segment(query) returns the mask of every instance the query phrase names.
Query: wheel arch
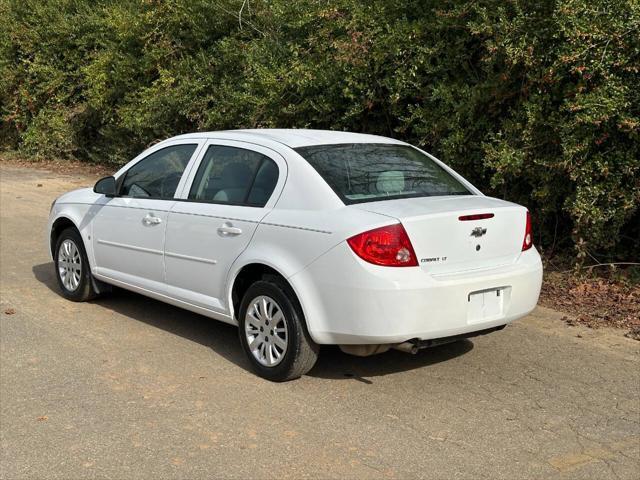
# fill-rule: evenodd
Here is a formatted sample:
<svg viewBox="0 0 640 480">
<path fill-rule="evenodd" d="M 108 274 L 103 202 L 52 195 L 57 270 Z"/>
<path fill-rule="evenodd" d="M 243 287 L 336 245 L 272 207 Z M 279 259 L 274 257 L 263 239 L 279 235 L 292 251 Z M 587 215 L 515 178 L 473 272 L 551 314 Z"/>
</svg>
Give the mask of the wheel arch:
<svg viewBox="0 0 640 480">
<path fill-rule="evenodd" d="M 80 235 L 80 231 L 76 223 L 67 216 L 61 215 L 53 221 L 50 231 L 50 236 L 49 241 L 51 256 L 54 257 L 55 255 L 55 250 L 56 242 L 59 236 L 65 229 L 70 228 L 74 228 Z"/>
<path fill-rule="evenodd" d="M 228 303 L 231 317 L 237 321 L 236 315 L 239 310 L 240 303 L 244 294 L 251 284 L 266 277 L 273 276 L 278 277 L 291 291 L 294 296 L 294 300 L 299 304 L 305 318 L 305 323 L 308 328 L 305 309 L 300 293 L 296 287 L 284 273 L 270 262 L 259 260 L 253 260 L 237 266 L 230 278 L 228 290 Z"/>
<path fill-rule="evenodd" d="M 63 213 L 59 215 L 52 221 L 49 236 L 49 245 L 52 259 L 55 259 L 55 250 L 57 239 L 62 232 L 68 228 L 75 229 L 83 243 L 83 247 L 85 251 L 90 272 L 92 271 L 93 261 L 92 251 L 90 241 L 90 237 L 87 232 L 88 227 L 82 228 L 82 217 L 80 217 L 80 222 L 74 221 L 71 215 L 67 215 Z M 91 275 L 91 280 L 94 292 L 98 294 L 110 292 L 113 287 L 97 279 Z"/>
</svg>

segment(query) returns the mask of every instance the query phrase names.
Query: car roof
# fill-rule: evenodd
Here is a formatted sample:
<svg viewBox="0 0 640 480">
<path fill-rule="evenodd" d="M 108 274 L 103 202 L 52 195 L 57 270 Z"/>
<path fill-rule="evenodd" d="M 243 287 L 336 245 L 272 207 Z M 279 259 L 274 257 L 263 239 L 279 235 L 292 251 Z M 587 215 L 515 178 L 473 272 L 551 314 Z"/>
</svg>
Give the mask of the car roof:
<svg viewBox="0 0 640 480">
<path fill-rule="evenodd" d="M 192 138 L 220 138 L 253 141 L 257 143 L 261 140 L 274 141 L 292 148 L 297 148 L 306 146 L 354 143 L 370 143 L 403 144 L 405 143 L 391 138 L 381 136 L 340 131 L 305 129 L 244 129 L 240 130 L 232 130 L 208 132 L 201 132 L 182 135 L 173 138 L 187 139 Z"/>
</svg>

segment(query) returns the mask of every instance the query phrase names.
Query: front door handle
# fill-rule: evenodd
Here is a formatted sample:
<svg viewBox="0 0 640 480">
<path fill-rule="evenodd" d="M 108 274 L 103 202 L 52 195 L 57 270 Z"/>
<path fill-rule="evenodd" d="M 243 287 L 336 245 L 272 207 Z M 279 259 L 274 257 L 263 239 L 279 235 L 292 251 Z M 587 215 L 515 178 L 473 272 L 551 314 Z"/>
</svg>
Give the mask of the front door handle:
<svg viewBox="0 0 640 480">
<path fill-rule="evenodd" d="M 152 226 L 160 224 L 162 221 L 162 219 L 151 214 L 147 214 L 142 220 L 142 223 L 146 226 Z"/>
<path fill-rule="evenodd" d="M 241 234 L 242 233 L 242 229 L 233 226 L 230 222 L 227 222 L 220 226 L 217 231 L 222 236 L 237 236 Z"/>
</svg>

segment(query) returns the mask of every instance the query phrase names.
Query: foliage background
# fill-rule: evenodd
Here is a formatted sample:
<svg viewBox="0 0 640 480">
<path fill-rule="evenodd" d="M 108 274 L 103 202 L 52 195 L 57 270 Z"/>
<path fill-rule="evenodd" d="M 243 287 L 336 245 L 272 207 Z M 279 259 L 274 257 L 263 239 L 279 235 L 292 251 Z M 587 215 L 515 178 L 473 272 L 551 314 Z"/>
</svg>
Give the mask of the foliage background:
<svg viewBox="0 0 640 480">
<path fill-rule="evenodd" d="M 430 150 L 463 174 L 486 193 L 525 204 L 533 212 L 538 246 L 549 255 L 564 251 L 580 262 L 591 255 L 596 261 L 640 260 L 640 0 L 371 0 L 303 1 L 269 0 L 0 0 L 0 148 L 32 158 L 74 158 L 94 162 L 121 164 L 158 139 L 189 131 L 258 127 L 313 127 L 367 132 L 400 138 Z"/>
</svg>

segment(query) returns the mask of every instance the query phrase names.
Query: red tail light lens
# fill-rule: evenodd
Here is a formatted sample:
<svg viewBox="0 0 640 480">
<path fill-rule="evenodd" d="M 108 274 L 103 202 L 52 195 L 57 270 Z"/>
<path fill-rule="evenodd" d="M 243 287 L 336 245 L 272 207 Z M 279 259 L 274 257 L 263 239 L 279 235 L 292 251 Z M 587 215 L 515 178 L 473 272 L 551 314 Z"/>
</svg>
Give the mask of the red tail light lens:
<svg viewBox="0 0 640 480">
<path fill-rule="evenodd" d="M 370 263 L 383 266 L 406 267 L 418 265 L 417 258 L 409 238 L 404 228 L 401 224 L 394 224 L 365 232 L 351 237 L 347 241 L 354 252 L 361 258 Z"/>
<path fill-rule="evenodd" d="M 481 214 L 475 214 L 469 215 L 459 216 L 459 220 L 462 221 L 473 221 L 485 219 L 489 219 L 494 217 L 494 213 L 483 213 Z"/>
<path fill-rule="evenodd" d="M 526 215 L 526 221 L 525 234 L 522 247 L 522 251 L 525 251 L 529 249 L 533 246 L 532 230 L 531 223 L 531 217 L 529 212 L 527 210 Z"/>
</svg>

